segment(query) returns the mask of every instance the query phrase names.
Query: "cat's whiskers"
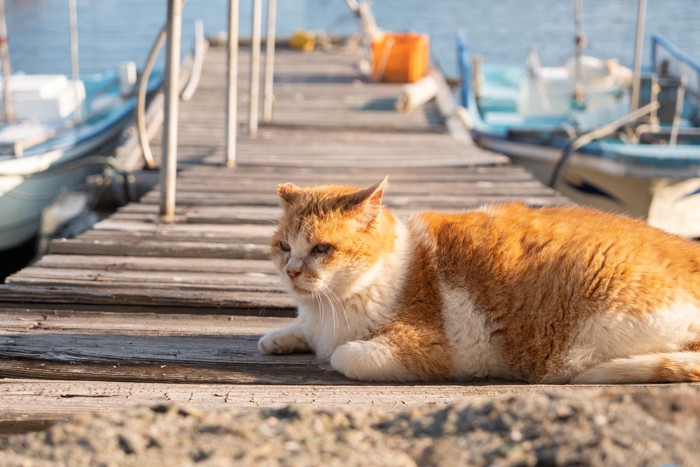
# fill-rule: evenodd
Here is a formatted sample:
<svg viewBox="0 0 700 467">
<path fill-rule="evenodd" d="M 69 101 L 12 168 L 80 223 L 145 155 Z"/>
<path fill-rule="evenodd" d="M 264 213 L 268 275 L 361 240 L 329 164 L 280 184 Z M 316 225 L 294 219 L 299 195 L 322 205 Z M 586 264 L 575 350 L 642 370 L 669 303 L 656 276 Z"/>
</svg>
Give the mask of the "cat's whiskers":
<svg viewBox="0 0 700 467">
<path fill-rule="evenodd" d="M 346 310 L 342 303 L 342 301 L 334 291 L 327 285 L 323 287 L 326 291 L 332 304 L 334 303 L 338 305 L 342 311 L 344 317 L 348 328 L 350 325 Z"/>
<path fill-rule="evenodd" d="M 320 293 L 324 295 L 328 300 L 328 303 L 330 306 L 333 319 L 333 335 L 336 335 L 337 325 L 337 321 L 335 307 L 331 298 L 328 294 L 328 292 L 327 287 L 323 286 L 322 287 L 318 289 Z"/>
<path fill-rule="evenodd" d="M 316 326 L 317 329 L 323 329 L 323 323 L 325 312 L 323 305 L 323 301 L 321 295 L 315 291 L 311 291 L 312 297 L 312 298 L 318 302 L 321 309 L 320 316 L 320 318 L 317 323 Z"/>
</svg>

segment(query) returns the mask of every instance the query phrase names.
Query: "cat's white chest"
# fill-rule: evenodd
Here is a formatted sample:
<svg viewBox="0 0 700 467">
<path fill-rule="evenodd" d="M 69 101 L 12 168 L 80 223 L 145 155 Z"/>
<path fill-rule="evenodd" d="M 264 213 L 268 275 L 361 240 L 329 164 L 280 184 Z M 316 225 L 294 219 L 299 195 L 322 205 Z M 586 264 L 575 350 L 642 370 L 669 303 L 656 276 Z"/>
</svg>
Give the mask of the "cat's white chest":
<svg viewBox="0 0 700 467">
<path fill-rule="evenodd" d="M 326 362 L 337 347 L 349 341 L 366 338 L 374 324 L 367 319 L 363 304 L 359 298 L 337 303 L 331 303 L 325 300 L 317 302 L 311 307 L 300 307 L 299 319 L 304 335 L 319 359 Z"/>
<path fill-rule="evenodd" d="M 441 285 L 442 310 L 445 334 L 452 349 L 453 355 L 453 375 L 458 378 L 472 378 L 495 377 L 508 375 L 508 371 L 499 349 L 491 343 L 491 329 L 489 329 L 482 313 L 475 309 L 474 302 L 466 291 L 446 285 Z"/>
<path fill-rule="evenodd" d="M 396 227 L 396 241 L 394 251 L 382 257 L 366 271 L 354 279 L 353 284 L 345 284 L 339 289 L 351 291 L 342 299 L 329 300 L 327 296 L 299 306 L 299 319 L 304 335 L 319 359 L 327 362 L 337 347 L 353 340 L 361 340 L 366 338 L 380 326 L 393 318 L 395 311 L 395 304 L 402 288 L 408 266 L 410 243 L 406 227 L 398 221 Z"/>
</svg>

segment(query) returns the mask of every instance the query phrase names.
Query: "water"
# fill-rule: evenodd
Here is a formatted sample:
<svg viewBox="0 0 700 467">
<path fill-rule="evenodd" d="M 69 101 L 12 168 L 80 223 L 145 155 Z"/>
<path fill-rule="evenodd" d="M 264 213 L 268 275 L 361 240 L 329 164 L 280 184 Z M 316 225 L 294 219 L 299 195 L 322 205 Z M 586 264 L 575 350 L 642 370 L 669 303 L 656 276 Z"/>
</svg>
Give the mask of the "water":
<svg viewBox="0 0 700 467">
<path fill-rule="evenodd" d="M 483 56 L 485 62 L 523 63 L 528 45 L 535 46 L 544 65 L 560 64 L 573 53 L 573 0 L 374 0 L 373 7 L 378 25 L 385 30 L 426 32 L 430 35 L 432 51 L 448 75 L 457 75 L 454 38 L 456 30 L 465 29 L 472 50 Z M 166 0 L 78 0 L 78 7 L 81 71 L 86 73 L 116 66 L 120 61 L 131 60 L 143 65 L 153 40 L 166 18 Z M 6 0 L 10 50 L 14 68 L 29 73 L 68 73 L 70 69 L 68 14 L 67 0 Z M 588 53 L 603 58 L 619 58 L 622 63 L 631 65 L 635 32 L 637 0 L 584 0 L 584 26 L 588 39 Z M 278 0 L 278 35 L 289 35 L 297 29 L 326 30 L 338 34 L 349 34 L 358 30 L 357 21 L 350 14 L 344 0 Z M 649 0 L 646 31 L 661 33 L 694 56 L 700 58 L 700 5 L 698 0 Z M 189 50 L 193 35 L 193 21 L 202 17 L 207 35 L 226 30 L 227 0 L 190 0 L 184 6 L 183 37 L 184 51 Z M 241 35 L 250 35 L 252 0 L 241 0 Z"/>
</svg>

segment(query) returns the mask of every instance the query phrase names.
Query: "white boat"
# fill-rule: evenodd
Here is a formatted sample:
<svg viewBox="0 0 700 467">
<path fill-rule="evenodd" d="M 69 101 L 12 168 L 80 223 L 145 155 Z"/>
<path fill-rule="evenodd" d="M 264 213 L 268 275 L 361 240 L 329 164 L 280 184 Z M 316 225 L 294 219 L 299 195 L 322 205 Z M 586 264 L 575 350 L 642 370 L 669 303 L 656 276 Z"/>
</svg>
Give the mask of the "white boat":
<svg viewBox="0 0 700 467">
<path fill-rule="evenodd" d="M 462 38 L 458 44 L 460 61 L 463 74 L 462 104 L 468 111 L 474 139 L 481 146 L 509 155 L 515 162 L 523 164 L 541 180 L 571 198 L 581 203 L 646 219 L 649 224 L 686 237 L 700 237 L 700 63 L 660 36 L 652 36 L 651 68 L 642 75 L 638 108 L 630 110 L 632 72 L 613 61 L 606 62 L 585 56 L 562 67 L 540 67 L 534 59 L 525 67 L 479 64 L 472 74 L 472 62 Z"/>
<path fill-rule="evenodd" d="M 3 72 L 0 81 L 0 107 L 3 111 L 0 127 L 0 252 L 27 242 L 40 231 L 45 212 L 48 225 L 61 222 L 58 206 L 63 198 L 70 201 L 71 211 L 76 211 L 76 199 L 87 200 L 87 195 L 79 195 L 89 175 L 101 172 L 112 160 L 107 157 L 93 154 L 98 148 L 115 139 L 135 109 L 134 85 L 137 77 L 135 63 L 124 63 L 116 70 L 79 77 L 76 0 L 69 0 L 71 60 L 71 79 L 64 75 L 43 75 L 13 74 L 9 55 L 4 0 L 0 0 L 0 64 Z M 163 73 L 151 74 L 147 84 L 147 94 L 162 86 Z"/>
<path fill-rule="evenodd" d="M 12 75 L 9 81 L 14 113 L 14 122 L 0 125 L 0 251 L 24 243 L 39 231 L 43 210 L 61 198 L 82 189 L 87 176 L 101 172 L 109 161 L 105 156 L 90 156 L 95 150 L 116 137 L 134 111 L 135 99 L 132 95 L 122 95 L 123 84 L 118 70 L 87 76 L 80 80 L 71 80 L 62 75 Z M 162 74 L 154 74 L 148 84 L 152 91 L 162 84 Z M 75 110 L 80 108 L 80 121 L 75 122 Z"/>
</svg>

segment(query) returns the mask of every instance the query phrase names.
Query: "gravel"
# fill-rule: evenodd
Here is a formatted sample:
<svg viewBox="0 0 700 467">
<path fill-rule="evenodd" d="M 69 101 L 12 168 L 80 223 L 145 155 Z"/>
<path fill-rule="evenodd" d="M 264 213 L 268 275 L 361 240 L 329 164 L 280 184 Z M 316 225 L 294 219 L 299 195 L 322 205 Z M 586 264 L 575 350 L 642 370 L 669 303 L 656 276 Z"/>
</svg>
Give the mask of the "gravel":
<svg viewBox="0 0 700 467">
<path fill-rule="evenodd" d="M 207 465 L 362 466 L 383 465 L 402 466 L 425 465 L 697 465 L 700 455 L 700 393 L 680 387 L 669 390 L 640 392 L 618 389 L 597 392 L 528 394 L 490 399 L 469 399 L 438 408 L 430 406 L 399 412 L 367 408 L 323 410 L 305 406 L 290 406 L 280 409 L 236 409 L 214 412 L 201 412 L 194 408 L 174 405 L 163 405 L 118 411 L 79 414 L 44 431 L 12 436 L 0 440 L 0 461 L 4 466 L 161 465 Z"/>
</svg>

